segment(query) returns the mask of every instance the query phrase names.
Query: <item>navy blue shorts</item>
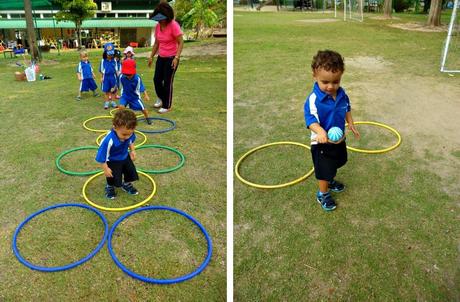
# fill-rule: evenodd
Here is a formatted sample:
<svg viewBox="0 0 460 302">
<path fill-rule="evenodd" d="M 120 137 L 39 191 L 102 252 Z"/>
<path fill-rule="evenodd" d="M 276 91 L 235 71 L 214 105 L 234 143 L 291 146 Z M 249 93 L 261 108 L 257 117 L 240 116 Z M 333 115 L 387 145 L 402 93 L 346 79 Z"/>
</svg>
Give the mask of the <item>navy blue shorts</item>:
<svg viewBox="0 0 460 302">
<path fill-rule="evenodd" d="M 117 84 L 116 75 L 114 74 L 112 75 L 104 75 L 104 79 L 101 86 L 101 90 L 104 92 L 115 92 L 117 88 Z"/>
<path fill-rule="evenodd" d="M 336 175 L 338 168 L 342 167 L 347 161 L 347 153 L 346 144 L 344 140 L 341 144 L 331 144 L 331 143 L 311 145 L 311 151 L 312 157 L 315 173 L 316 179 L 321 180 L 332 181 Z"/>
<path fill-rule="evenodd" d="M 132 110 L 139 111 L 145 110 L 145 107 L 141 99 L 133 100 L 129 100 L 125 97 L 122 94 L 122 96 L 120 99 L 120 105 L 127 107 L 128 107 Z"/>
<path fill-rule="evenodd" d="M 126 159 L 122 161 L 108 161 L 107 163 L 108 167 L 112 170 L 112 178 L 106 177 L 107 184 L 113 186 L 117 187 L 121 187 L 123 182 L 130 182 L 135 181 L 139 179 L 134 163 L 132 161 L 130 156 L 128 155 Z"/>
<path fill-rule="evenodd" d="M 82 79 L 80 86 L 80 90 L 81 92 L 90 91 L 90 90 L 93 91 L 97 89 L 98 87 L 94 79 L 92 78 Z"/>
</svg>

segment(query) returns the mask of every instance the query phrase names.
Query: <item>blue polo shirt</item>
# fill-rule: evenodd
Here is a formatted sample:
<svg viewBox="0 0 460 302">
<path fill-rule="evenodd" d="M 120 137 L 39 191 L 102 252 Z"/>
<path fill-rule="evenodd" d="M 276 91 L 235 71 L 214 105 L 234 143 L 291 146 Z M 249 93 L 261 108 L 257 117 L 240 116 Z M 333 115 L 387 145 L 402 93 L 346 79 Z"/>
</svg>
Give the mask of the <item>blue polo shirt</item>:
<svg viewBox="0 0 460 302">
<path fill-rule="evenodd" d="M 112 57 L 112 60 L 104 59 L 102 59 L 99 68 L 99 72 L 103 73 L 105 75 L 116 75 L 117 71 L 119 71 L 118 68 L 117 63 Z"/>
<path fill-rule="evenodd" d="M 81 74 L 82 78 L 82 79 L 86 79 L 93 78 L 93 69 L 89 61 L 80 61 L 77 67 L 77 71 L 76 72 Z"/>
<path fill-rule="evenodd" d="M 336 100 L 326 93 L 321 91 L 317 83 L 315 82 L 313 90 L 309 96 L 308 96 L 304 105 L 304 116 L 307 128 L 314 123 L 319 123 L 322 128 L 326 131 L 333 127 L 340 127 L 344 132 L 345 126 L 345 114 L 351 110 L 349 99 L 343 88 L 340 87 L 337 92 Z M 312 144 L 316 144 L 316 133 L 311 130 L 311 136 Z"/>
<path fill-rule="evenodd" d="M 126 75 L 120 75 L 121 93 L 122 97 L 130 101 L 141 99 L 140 94 L 141 96 L 141 93 L 145 92 L 145 88 L 141 79 L 136 73 L 130 80 Z"/>
<path fill-rule="evenodd" d="M 104 163 L 108 161 L 122 161 L 126 159 L 128 155 L 128 149 L 129 145 L 134 143 L 136 136 L 134 133 L 126 140 L 121 142 L 113 128 L 108 133 L 103 139 L 97 153 L 96 157 L 96 161 L 100 163 Z"/>
</svg>

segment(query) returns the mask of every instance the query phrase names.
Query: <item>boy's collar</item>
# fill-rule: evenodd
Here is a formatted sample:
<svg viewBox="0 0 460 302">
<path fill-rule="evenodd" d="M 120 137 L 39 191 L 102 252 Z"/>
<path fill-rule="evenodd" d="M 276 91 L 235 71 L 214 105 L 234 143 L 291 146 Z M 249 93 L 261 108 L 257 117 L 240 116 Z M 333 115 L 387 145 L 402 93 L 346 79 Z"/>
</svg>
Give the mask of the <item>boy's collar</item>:
<svg viewBox="0 0 460 302">
<path fill-rule="evenodd" d="M 315 82 L 313 90 L 318 97 L 320 101 L 322 101 L 329 96 L 328 94 L 322 91 L 319 87 L 318 83 L 316 82 Z M 342 87 L 339 87 L 338 91 L 337 89 L 337 93 L 336 98 L 338 98 L 342 96 L 343 91 Z"/>
</svg>

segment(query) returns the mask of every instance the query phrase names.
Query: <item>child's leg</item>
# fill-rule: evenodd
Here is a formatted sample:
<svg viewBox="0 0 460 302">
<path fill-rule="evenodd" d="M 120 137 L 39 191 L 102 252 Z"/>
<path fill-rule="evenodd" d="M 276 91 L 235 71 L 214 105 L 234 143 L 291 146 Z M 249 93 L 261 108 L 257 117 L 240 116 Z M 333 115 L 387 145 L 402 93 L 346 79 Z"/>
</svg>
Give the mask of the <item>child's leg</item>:
<svg viewBox="0 0 460 302">
<path fill-rule="evenodd" d="M 110 93 L 111 102 L 111 106 L 114 108 L 118 107 L 117 106 L 116 102 L 115 101 L 114 102 L 116 93 L 112 93 L 114 92 Z"/>
<path fill-rule="evenodd" d="M 138 174 L 130 156 L 128 156 L 126 160 L 124 162 L 123 169 L 124 181 L 122 187 L 123 190 L 128 193 L 132 195 L 137 195 L 138 193 L 137 189 L 132 185 L 132 181 L 136 181 L 139 179 Z"/>
<path fill-rule="evenodd" d="M 104 101 L 105 99 L 104 105 L 104 109 L 108 109 L 109 106 L 110 92 L 106 92 L 104 96 Z"/>
<path fill-rule="evenodd" d="M 152 123 L 153 122 L 149 119 L 148 112 L 145 108 L 143 111 L 142 109 L 142 112 L 144 116 L 147 123 L 147 124 L 151 125 Z"/>
<path fill-rule="evenodd" d="M 319 190 L 322 193 L 326 193 L 330 190 L 328 188 L 329 182 L 325 180 L 318 180 Z"/>
</svg>

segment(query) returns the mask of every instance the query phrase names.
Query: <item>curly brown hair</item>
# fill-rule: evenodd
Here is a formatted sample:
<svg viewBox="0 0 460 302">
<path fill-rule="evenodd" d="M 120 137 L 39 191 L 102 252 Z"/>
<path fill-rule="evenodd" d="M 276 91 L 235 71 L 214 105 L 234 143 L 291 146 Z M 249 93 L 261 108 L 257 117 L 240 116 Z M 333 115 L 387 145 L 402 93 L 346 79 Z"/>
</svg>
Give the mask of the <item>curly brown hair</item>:
<svg viewBox="0 0 460 302">
<path fill-rule="evenodd" d="M 335 73 L 339 71 L 343 73 L 345 69 L 344 62 L 344 58 L 337 52 L 330 50 L 326 50 L 322 51 L 318 51 L 314 57 L 311 66 L 312 70 L 314 71 L 318 69 L 323 69 Z"/>
<path fill-rule="evenodd" d="M 137 118 L 135 114 L 132 110 L 126 109 L 118 109 L 120 110 L 116 110 L 115 114 L 112 121 L 113 121 L 113 126 L 117 128 L 120 127 L 126 127 L 126 129 L 135 129 L 137 125 Z"/>
</svg>

